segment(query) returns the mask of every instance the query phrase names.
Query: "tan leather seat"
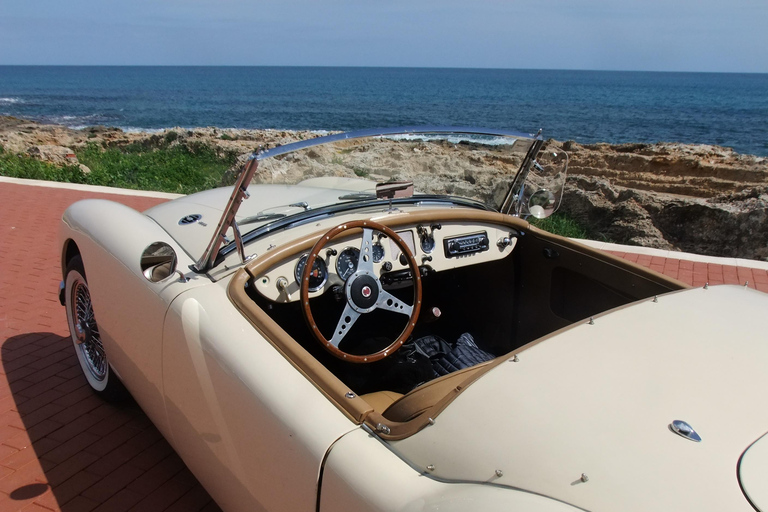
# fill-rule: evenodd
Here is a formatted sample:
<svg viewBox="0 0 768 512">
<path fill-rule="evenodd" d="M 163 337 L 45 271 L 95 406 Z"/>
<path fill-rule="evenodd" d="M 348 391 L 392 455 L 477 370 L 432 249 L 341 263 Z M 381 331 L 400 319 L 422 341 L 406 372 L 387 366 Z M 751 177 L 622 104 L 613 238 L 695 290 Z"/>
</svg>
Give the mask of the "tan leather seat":
<svg viewBox="0 0 768 512">
<path fill-rule="evenodd" d="M 493 362 L 489 361 L 442 376 L 418 387 L 391 404 L 383 413 L 384 417 L 393 421 L 402 422 L 407 422 L 436 404 L 451 393 L 458 393 L 458 388 L 472 379 L 475 374 Z"/>
<path fill-rule="evenodd" d="M 369 393 L 361 396 L 376 412 L 383 413 L 390 405 L 403 396 L 402 394 L 391 391 L 379 391 L 377 392 Z"/>
</svg>

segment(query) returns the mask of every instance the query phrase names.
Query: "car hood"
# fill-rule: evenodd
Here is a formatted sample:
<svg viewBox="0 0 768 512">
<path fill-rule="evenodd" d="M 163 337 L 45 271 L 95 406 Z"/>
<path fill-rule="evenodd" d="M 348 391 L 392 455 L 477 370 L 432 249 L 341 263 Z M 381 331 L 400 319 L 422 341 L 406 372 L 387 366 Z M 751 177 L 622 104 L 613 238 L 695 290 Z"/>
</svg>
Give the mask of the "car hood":
<svg viewBox="0 0 768 512">
<path fill-rule="evenodd" d="M 225 187 L 205 191 L 182 197 L 156 206 L 143 212 L 162 227 L 182 246 L 189 256 L 195 260 L 200 258 L 213 237 L 226 205 L 232 193 L 233 187 Z M 308 208 L 315 208 L 339 202 L 339 197 L 352 192 L 373 190 L 374 183 L 362 180 L 329 177 L 309 179 L 297 185 L 251 185 L 248 189 L 250 197 L 244 200 L 236 216 L 238 221 L 263 212 L 293 214 L 303 211 L 303 207 L 288 206 L 300 202 L 306 202 Z M 243 235 L 261 224 L 254 223 L 242 226 L 241 231 Z M 192 215 L 200 215 L 199 220 L 187 223 L 181 220 Z"/>
<path fill-rule="evenodd" d="M 467 388 L 435 419 L 435 424 L 406 439 L 389 443 L 395 451 L 417 468 L 443 480 L 483 482 L 527 490 L 590 510 L 753 510 L 741 491 L 737 471 L 740 458 L 747 448 L 768 431 L 768 410 L 764 399 L 768 384 L 768 295 L 741 286 L 720 286 L 675 292 L 618 309 L 560 331 L 510 357 Z M 673 433 L 669 426 L 675 420 L 684 420 L 702 437 L 699 443 Z"/>
</svg>

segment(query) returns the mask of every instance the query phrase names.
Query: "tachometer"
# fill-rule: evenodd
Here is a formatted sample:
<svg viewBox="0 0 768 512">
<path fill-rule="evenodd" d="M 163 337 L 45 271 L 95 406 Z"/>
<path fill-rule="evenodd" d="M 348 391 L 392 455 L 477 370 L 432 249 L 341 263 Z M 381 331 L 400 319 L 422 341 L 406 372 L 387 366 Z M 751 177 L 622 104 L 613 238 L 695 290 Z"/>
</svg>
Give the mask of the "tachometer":
<svg viewBox="0 0 768 512">
<path fill-rule="evenodd" d="M 309 281 L 309 291 L 314 292 L 321 288 L 326 282 L 328 275 L 327 268 L 325 263 L 319 256 L 315 258 L 310 274 Z M 304 271 L 308 255 L 308 254 L 302 255 L 297 264 L 295 270 L 295 276 L 297 283 L 301 283 L 301 278 Z"/>
<path fill-rule="evenodd" d="M 360 251 L 356 248 L 350 247 L 343 250 L 338 256 L 336 263 L 336 269 L 337 273 L 341 279 L 345 280 L 355 272 L 359 259 Z"/>
</svg>

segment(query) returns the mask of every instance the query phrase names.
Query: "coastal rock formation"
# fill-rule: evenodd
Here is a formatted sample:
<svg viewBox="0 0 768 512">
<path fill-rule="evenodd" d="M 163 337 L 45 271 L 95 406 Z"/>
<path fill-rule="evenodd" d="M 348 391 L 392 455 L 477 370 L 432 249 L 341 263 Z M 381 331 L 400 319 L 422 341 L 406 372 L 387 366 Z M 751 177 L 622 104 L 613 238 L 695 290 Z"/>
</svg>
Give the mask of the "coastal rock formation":
<svg viewBox="0 0 768 512">
<path fill-rule="evenodd" d="M 33 158 L 59 166 L 76 165 L 86 174 L 91 172 L 89 168 L 83 164 L 79 162 L 77 157 L 74 151 L 67 147 L 49 144 L 33 146 L 27 149 L 27 154 Z"/>
<path fill-rule="evenodd" d="M 549 140 L 547 149 L 565 150 L 570 156 L 568 178 L 561 210 L 586 227 L 591 237 L 623 243 L 721 256 L 768 259 L 768 158 L 739 154 L 730 149 L 716 146 L 669 143 L 645 144 L 581 144 Z M 333 175 L 383 180 L 407 175 L 414 180 L 417 190 L 429 193 L 447 193 L 475 198 L 499 205 L 520 156 L 503 159 L 489 154 L 483 163 L 459 158 L 454 145 L 424 147 L 400 145 L 392 141 L 379 141 L 362 166 L 341 161 L 338 154 L 325 154 L 321 148 L 308 152 L 303 165 L 273 164 L 272 168 L 262 168 L 254 180 L 264 182 L 291 183 L 317 175 L 318 163 Z M 223 177 L 222 184 L 231 184 L 248 155 L 257 150 L 317 136 L 323 133 L 306 131 L 218 129 L 214 127 L 190 129 L 174 128 L 151 133 L 129 133 L 116 128 L 98 126 L 77 130 L 8 117 L 0 117 L 0 143 L 5 151 L 45 155 L 50 145 L 75 150 L 93 142 L 107 147 L 142 146 L 148 149 L 176 144 L 207 144 L 223 154 L 238 155 L 238 163 Z M 436 158 L 442 162 L 440 173 L 428 164 Z M 481 173 L 475 170 L 480 163 L 487 169 Z"/>
<path fill-rule="evenodd" d="M 563 148 L 570 153 L 569 178 L 561 210 L 589 227 L 591 235 L 622 243 L 721 256 L 768 259 L 768 159 L 749 155 L 740 155 L 727 148 L 706 145 L 660 144 L 584 145 L 568 142 L 562 144 L 552 141 L 552 145 Z"/>
</svg>

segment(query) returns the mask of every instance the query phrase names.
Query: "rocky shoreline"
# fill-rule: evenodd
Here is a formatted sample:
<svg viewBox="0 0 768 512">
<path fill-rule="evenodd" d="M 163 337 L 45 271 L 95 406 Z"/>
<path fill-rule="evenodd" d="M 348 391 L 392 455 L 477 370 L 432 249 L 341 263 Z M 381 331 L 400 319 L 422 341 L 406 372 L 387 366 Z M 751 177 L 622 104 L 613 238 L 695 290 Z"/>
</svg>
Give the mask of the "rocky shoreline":
<svg viewBox="0 0 768 512">
<path fill-rule="evenodd" d="M 547 145 L 565 150 L 570 154 L 569 175 L 561 210 L 589 228 L 591 236 L 621 243 L 713 255 L 768 260 L 768 158 L 739 154 L 730 149 L 716 146 L 669 143 L 645 144 L 582 144 L 549 140 Z M 79 164 L 73 150 L 94 142 L 117 149 L 134 143 L 156 148 L 158 141 L 189 144 L 202 143 L 215 148 L 223 154 L 237 155 L 241 161 L 257 148 L 268 147 L 317 136 L 318 132 L 296 131 L 200 128 L 193 129 L 173 128 L 154 133 L 140 132 L 125 132 L 117 128 L 97 126 L 78 130 L 56 125 L 47 125 L 10 117 L 0 117 L 0 143 L 6 151 L 25 154 L 58 164 Z M 465 188 L 472 184 L 464 182 L 460 185 Z M 231 180 L 232 172 L 224 180 Z"/>
</svg>

